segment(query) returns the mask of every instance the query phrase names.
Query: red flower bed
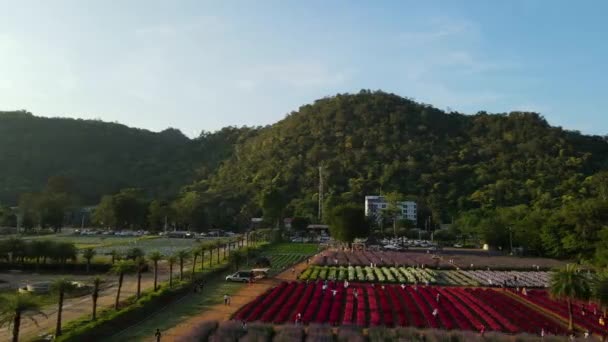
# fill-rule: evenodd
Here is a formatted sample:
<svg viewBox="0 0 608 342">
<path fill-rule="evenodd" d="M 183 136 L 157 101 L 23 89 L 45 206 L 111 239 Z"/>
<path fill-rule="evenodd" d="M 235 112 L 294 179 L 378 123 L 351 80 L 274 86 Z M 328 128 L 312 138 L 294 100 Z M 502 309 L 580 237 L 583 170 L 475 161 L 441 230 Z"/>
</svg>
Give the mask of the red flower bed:
<svg viewBox="0 0 608 342">
<path fill-rule="evenodd" d="M 436 328 L 470 330 L 478 331 L 483 327 L 489 330 L 511 333 L 526 332 L 539 335 L 541 328 L 548 334 L 566 334 L 565 327 L 501 291 L 485 289 L 457 288 L 446 288 L 430 286 L 404 286 L 396 285 L 372 286 L 368 284 L 352 284 L 345 290 L 343 282 L 327 282 L 327 288 L 323 290 L 323 281 L 308 284 L 299 282 L 283 283 L 268 291 L 245 306 L 233 317 L 238 320 L 272 322 L 279 324 L 294 320 L 299 312 L 302 317 L 301 322 L 305 324 L 314 323 L 334 325 L 381 326 L 414 326 L 424 328 Z M 582 303 L 574 302 L 575 322 L 594 332 L 601 332 L 597 322 L 597 316 L 592 313 L 593 308 Z M 544 291 L 528 291 L 527 299 L 562 316 L 567 317 L 567 311 L 564 303 L 550 299 Z M 584 308 L 588 309 L 585 315 L 580 312 Z M 356 289 L 358 296 L 354 295 Z"/>
</svg>

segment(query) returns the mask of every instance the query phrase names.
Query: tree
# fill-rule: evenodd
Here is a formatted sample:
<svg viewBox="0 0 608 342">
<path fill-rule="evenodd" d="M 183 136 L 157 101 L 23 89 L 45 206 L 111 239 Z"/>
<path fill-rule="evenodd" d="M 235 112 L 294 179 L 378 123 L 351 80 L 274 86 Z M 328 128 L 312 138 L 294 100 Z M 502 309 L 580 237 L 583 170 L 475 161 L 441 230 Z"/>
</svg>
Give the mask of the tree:
<svg viewBox="0 0 608 342">
<path fill-rule="evenodd" d="M 174 255 L 170 255 L 167 260 L 169 264 L 169 286 L 172 287 L 173 281 L 173 267 L 177 260 L 177 257 Z"/>
<path fill-rule="evenodd" d="M 572 300 L 588 300 L 591 294 L 590 281 L 586 275 L 574 264 L 568 264 L 564 267 L 551 273 L 550 286 L 550 293 L 553 298 L 564 300 L 567 302 L 569 318 L 568 323 L 568 327 L 569 331 L 573 331 L 573 319 Z"/>
<path fill-rule="evenodd" d="M 93 287 L 91 295 L 92 295 L 92 305 L 93 303 L 92 312 L 92 320 L 96 320 L 97 304 L 100 288 L 103 282 L 102 278 L 98 277 L 94 277 L 96 278 L 93 278 L 92 283 Z"/>
<path fill-rule="evenodd" d="M 310 220 L 306 217 L 294 217 L 291 222 L 291 228 L 296 231 L 299 232 L 305 232 L 307 228 L 310 223 Z"/>
<path fill-rule="evenodd" d="M 604 271 L 598 273 L 593 279 L 591 288 L 592 290 L 592 297 L 598 304 L 600 308 L 603 312 L 605 317 L 608 310 L 608 271 Z"/>
<path fill-rule="evenodd" d="M 116 260 L 118 260 L 120 256 L 118 252 L 118 251 L 113 249 L 113 250 L 110 251 L 111 259 L 111 263 L 114 264 Z"/>
<path fill-rule="evenodd" d="M 221 248 L 223 245 L 221 241 L 220 240 L 216 240 L 214 243 L 215 248 L 217 252 L 217 263 L 219 266 L 220 262 L 220 254 Z"/>
<path fill-rule="evenodd" d="M 117 223 L 117 219 L 115 211 L 114 202 L 114 197 L 110 195 L 106 195 L 101 198 L 100 203 L 96 207 L 93 213 L 92 219 L 94 223 L 99 226 L 104 227 L 115 228 Z"/>
<path fill-rule="evenodd" d="M 163 259 L 163 255 L 158 251 L 154 251 L 149 255 L 149 259 L 153 262 L 154 274 L 154 291 L 157 291 L 158 268 L 158 262 Z"/>
<path fill-rule="evenodd" d="M 141 295 L 141 281 L 142 273 L 144 270 L 146 266 L 146 260 L 144 256 L 139 256 L 135 261 L 136 270 L 137 278 L 137 287 L 136 298 L 139 299 Z"/>
<path fill-rule="evenodd" d="M 286 202 L 286 199 L 283 192 L 279 187 L 273 185 L 261 192 L 260 207 L 262 208 L 264 215 L 264 221 L 271 223 L 275 223 L 275 228 L 279 228 L 281 225 L 281 221 Z"/>
<path fill-rule="evenodd" d="M 238 250 L 233 252 L 229 255 L 229 261 L 233 266 L 235 271 L 238 271 L 239 267 L 242 262 L 244 258 L 243 252 L 242 250 Z"/>
<path fill-rule="evenodd" d="M 65 294 L 72 292 L 76 289 L 76 285 L 70 280 L 64 279 L 57 279 L 52 285 L 53 292 L 55 292 L 58 296 L 58 303 L 57 318 L 55 334 L 56 337 L 61 336 L 62 332 L 61 330 L 62 326 L 62 315 L 64 298 Z"/>
<path fill-rule="evenodd" d="M 206 225 L 205 212 L 203 205 L 202 199 L 200 194 L 194 191 L 188 191 L 183 194 L 173 202 L 172 207 L 178 222 L 184 227 L 189 230 L 195 228 L 199 229 Z"/>
<path fill-rule="evenodd" d="M 201 271 L 203 271 L 204 267 L 205 255 L 207 250 L 209 250 L 209 245 L 205 243 L 204 243 L 199 246 L 199 247 L 201 258 Z"/>
<path fill-rule="evenodd" d="M 191 275 L 191 279 L 194 279 L 195 270 L 197 262 L 197 259 L 200 254 L 200 250 L 199 250 L 195 248 L 193 250 L 192 248 L 191 254 L 193 258 L 192 270 Z"/>
<path fill-rule="evenodd" d="M 89 273 L 90 269 L 91 260 L 96 254 L 95 250 L 92 248 L 88 248 L 84 250 L 82 254 L 86 261 L 86 272 Z"/>
<path fill-rule="evenodd" d="M 179 260 L 180 273 L 180 277 L 179 278 L 181 282 L 183 279 L 183 271 L 184 261 L 190 257 L 190 252 L 187 250 L 181 250 L 177 252 L 177 255 L 176 255 Z"/>
<path fill-rule="evenodd" d="M 133 261 L 127 260 L 121 260 L 116 263 L 112 266 L 111 271 L 113 274 L 118 275 L 118 285 L 115 303 L 115 309 L 118 310 L 120 298 L 120 295 L 123 283 L 124 275 L 127 274 L 131 274 L 135 272 L 136 266 Z"/>
<path fill-rule="evenodd" d="M 131 260 L 137 260 L 137 259 L 145 256 L 145 254 L 144 250 L 138 247 L 133 247 L 128 250 L 126 255 L 126 259 Z"/>
<path fill-rule="evenodd" d="M 363 238 L 368 236 L 369 232 L 369 225 L 366 219 L 363 208 L 359 205 L 353 205 L 340 205 L 332 208 L 329 214 L 329 218 L 330 234 L 337 240 L 345 242 L 351 242 L 356 238 Z"/>
<path fill-rule="evenodd" d="M 150 204 L 148 210 L 148 223 L 151 231 L 160 231 L 164 228 L 166 220 L 167 219 L 172 216 L 170 212 L 170 207 L 165 203 L 161 201 L 157 200 L 153 200 Z"/>
<path fill-rule="evenodd" d="M 20 326 L 22 318 L 27 318 L 37 324 L 34 316 L 39 314 L 47 317 L 41 310 L 41 305 L 36 298 L 29 294 L 15 294 L 0 298 L 0 326 L 6 325 L 13 328 L 12 335 L 12 342 L 18 342 L 19 338 Z"/>
<path fill-rule="evenodd" d="M 121 191 L 113 196 L 114 213 L 119 227 L 130 228 L 141 227 L 145 226 L 148 206 L 144 199 L 144 194 L 141 189 L 129 188 L 121 190 Z"/>
</svg>

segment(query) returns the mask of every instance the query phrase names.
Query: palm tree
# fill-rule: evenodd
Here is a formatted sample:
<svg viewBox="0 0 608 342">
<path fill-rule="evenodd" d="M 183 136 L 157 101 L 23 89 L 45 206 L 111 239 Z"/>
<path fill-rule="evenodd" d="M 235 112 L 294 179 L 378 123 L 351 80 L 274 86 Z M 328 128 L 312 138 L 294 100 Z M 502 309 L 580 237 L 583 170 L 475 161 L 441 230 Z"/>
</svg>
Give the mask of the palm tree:
<svg viewBox="0 0 608 342">
<path fill-rule="evenodd" d="M 205 254 L 208 248 L 209 247 L 205 244 L 201 244 L 199 248 L 200 253 L 201 257 L 201 270 L 202 272 L 204 268 L 204 264 Z"/>
<path fill-rule="evenodd" d="M 12 336 L 12 342 L 18 342 L 21 322 L 22 318 L 27 318 L 37 324 L 35 319 L 33 317 L 38 314 L 46 316 L 41 310 L 41 304 L 32 295 L 26 294 L 17 294 L 4 297 L 0 297 L 0 326 L 6 325 L 10 328 L 11 324 L 13 329 Z"/>
<path fill-rule="evenodd" d="M 170 276 L 169 282 L 169 286 L 172 287 L 173 275 L 173 267 L 177 260 L 177 257 L 173 255 L 170 255 L 167 260 L 169 264 L 169 278 Z"/>
<path fill-rule="evenodd" d="M 200 250 L 196 249 L 193 249 L 191 253 L 193 257 L 192 271 L 191 278 L 192 279 L 194 279 L 195 269 L 197 261 L 197 258 L 200 253 Z"/>
<path fill-rule="evenodd" d="M 235 271 L 238 271 L 239 267 L 242 262 L 244 258 L 244 254 L 242 250 L 239 250 L 232 252 L 229 256 L 230 263 L 234 266 Z"/>
<path fill-rule="evenodd" d="M 96 316 L 97 302 L 99 294 L 100 287 L 103 282 L 102 278 L 98 277 L 94 277 L 92 281 L 93 286 L 92 295 L 93 308 L 92 309 L 92 320 L 96 320 Z"/>
<path fill-rule="evenodd" d="M 86 272 L 89 273 L 90 269 L 91 260 L 96 254 L 95 250 L 92 248 L 88 248 L 83 251 L 83 258 L 87 259 L 86 260 Z"/>
<path fill-rule="evenodd" d="M 591 294 L 590 284 L 590 280 L 575 264 L 567 264 L 564 268 L 554 271 L 551 276 L 550 283 L 550 292 L 552 297 L 556 299 L 563 299 L 567 301 L 568 311 L 569 316 L 568 325 L 569 332 L 573 330 L 573 319 L 572 300 L 585 300 L 589 299 Z"/>
<path fill-rule="evenodd" d="M 55 292 L 58 296 L 58 303 L 57 318 L 55 336 L 57 337 L 62 335 L 61 327 L 61 323 L 64 298 L 65 294 L 73 291 L 76 289 L 76 285 L 70 280 L 64 279 L 57 279 L 52 285 L 53 292 Z"/>
<path fill-rule="evenodd" d="M 599 273 L 593 278 L 592 285 L 592 298 L 598 302 L 600 308 L 603 312 L 605 317 L 608 310 L 608 271 L 603 272 Z"/>
<path fill-rule="evenodd" d="M 111 263 L 114 264 L 116 260 L 120 259 L 119 258 L 119 254 L 118 251 L 114 250 L 111 250 L 110 254 L 111 256 Z"/>
<path fill-rule="evenodd" d="M 135 272 L 135 265 L 132 261 L 128 260 L 123 260 L 115 263 L 112 268 L 111 271 L 113 274 L 118 275 L 118 285 L 116 298 L 115 303 L 115 309 L 118 310 L 120 295 L 124 277 L 125 274 L 131 274 Z"/>
<path fill-rule="evenodd" d="M 153 262 L 154 272 L 154 291 L 157 291 L 158 268 L 158 263 L 161 259 L 162 261 L 163 256 L 160 252 L 156 251 L 154 251 L 149 255 L 149 259 Z"/>
<path fill-rule="evenodd" d="M 218 241 L 215 242 L 215 246 L 217 251 L 217 264 L 221 263 L 220 262 L 220 253 L 222 245 L 222 242 L 218 240 Z"/>
<path fill-rule="evenodd" d="M 141 295 L 141 281 L 142 273 L 146 265 L 146 260 L 144 256 L 138 256 L 135 262 L 136 266 L 137 282 L 137 287 L 136 298 L 139 299 Z"/>
<path fill-rule="evenodd" d="M 184 260 L 188 258 L 189 258 L 190 254 L 189 251 L 185 250 L 179 250 L 177 254 L 177 258 L 179 259 L 180 269 L 180 281 L 184 280 L 183 279 L 183 270 Z"/>
</svg>

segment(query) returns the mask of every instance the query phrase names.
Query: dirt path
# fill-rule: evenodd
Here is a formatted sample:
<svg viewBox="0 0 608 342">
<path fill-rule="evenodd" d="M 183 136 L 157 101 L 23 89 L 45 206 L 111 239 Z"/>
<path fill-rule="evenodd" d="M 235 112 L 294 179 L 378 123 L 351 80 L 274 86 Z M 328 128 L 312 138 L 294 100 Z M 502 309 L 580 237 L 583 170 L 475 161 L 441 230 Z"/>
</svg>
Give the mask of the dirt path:
<svg viewBox="0 0 608 342">
<path fill-rule="evenodd" d="M 231 305 L 227 306 L 222 304 L 215 305 L 201 313 L 186 320 L 174 327 L 168 330 L 163 332 L 162 341 L 174 341 L 177 337 L 182 336 L 189 331 L 200 322 L 213 320 L 220 321 L 226 321 L 243 306 L 250 302 L 270 288 L 275 286 L 284 281 L 292 281 L 297 279 L 297 275 L 304 270 L 308 266 L 305 261 L 294 266 L 295 274 L 291 268 L 271 278 L 265 279 L 252 284 L 245 285 L 231 296 Z M 147 342 L 152 342 L 156 341 L 152 335 L 154 331 L 151 331 L 151 335 L 143 340 Z"/>
</svg>

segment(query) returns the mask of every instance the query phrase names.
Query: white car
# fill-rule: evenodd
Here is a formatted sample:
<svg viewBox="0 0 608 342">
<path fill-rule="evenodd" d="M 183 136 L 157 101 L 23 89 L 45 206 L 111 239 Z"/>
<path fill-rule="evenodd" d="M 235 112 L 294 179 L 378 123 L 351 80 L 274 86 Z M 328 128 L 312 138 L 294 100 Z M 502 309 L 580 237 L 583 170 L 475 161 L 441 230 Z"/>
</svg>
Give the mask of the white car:
<svg viewBox="0 0 608 342">
<path fill-rule="evenodd" d="M 458 248 L 463 248 L 463 244 L 459 243 L 457 243 L 453 245 L 453 247 Z"/>
<path fill-rule="evenodd" d="M 402 249 L 399 246 L 390 244 L 388 245 L 383 246 L 384 249 L 389 250 L 393 250 L 398 251 Z"/>
<path fill-rule="evenodd" d="M 249 271 L 239 271 L 231 275 L 226 276 L 226 281 L 239 282 L 250 282 L 253 276 L 253 272 Z"/>
</svg>

